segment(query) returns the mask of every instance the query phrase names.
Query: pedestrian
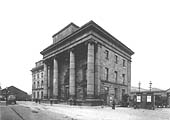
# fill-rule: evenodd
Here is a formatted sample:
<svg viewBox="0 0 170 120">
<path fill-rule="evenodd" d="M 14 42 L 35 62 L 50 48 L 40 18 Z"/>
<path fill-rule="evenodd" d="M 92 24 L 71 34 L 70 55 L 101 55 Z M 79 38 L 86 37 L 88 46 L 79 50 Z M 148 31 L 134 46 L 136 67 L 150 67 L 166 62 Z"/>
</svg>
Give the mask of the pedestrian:
<svg viewBox="0 0 170 120">
<path fill-rule="evenodd" d="M 70 98 L 70 105 L 73 105 L 73 98 Z"/>
<path fill-rule="evenodd" d="M 53 102 L 51 98 L 50 100 L 50 104 L 52 107 Z"/>
<path fill-rule="evenodd" d="M 101 105 L 102 103 L 101 108 L 104 108 L 104 99 L 102 99 L 101 103 Z"/>
<path fill-rule="evenodd" d="M 112 103 L 112 109 L 115 109 L 115 100 L 113 98 Z"/>
<path fill-rule="evenodd" d="M 41 101 L 39 98 L 39 105 Z"/>
</svg>

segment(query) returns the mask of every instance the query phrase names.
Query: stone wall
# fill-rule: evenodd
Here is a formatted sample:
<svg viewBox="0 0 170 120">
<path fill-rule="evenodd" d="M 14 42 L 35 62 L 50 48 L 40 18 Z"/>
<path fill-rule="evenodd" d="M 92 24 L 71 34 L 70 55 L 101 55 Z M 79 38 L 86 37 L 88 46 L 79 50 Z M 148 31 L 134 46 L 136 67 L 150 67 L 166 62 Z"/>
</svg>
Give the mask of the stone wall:
<svg viewBox="0 0 170 120">
<path fill-rule="evenodd" d="M 106 94 L 103 92 L 107 92 L 103 89 L 107 87 L 108 87 L 108 95 L 113 95 L 117 94 L 117 96 L 116 98 L 118 102 L 121 100 L 122 96 L 122 89 L 124 89 L 126 94 L 127 92 L 128 94 L 128 90 L 130 83 L 127 82 L 131 80 L 129 80 L 128 75 L 127 67 L 129 67 L 127 63 L 128 60 L 123 56 L 122 56 L 118 53 L 114 52 L 114 51 L 109 49 L 104 46 L 103 45 L 100 49 L 101 53 L 100 61 L 101 65 L 101 82 L 102 80 L 101 89 L 101 94 Z M 106 80 L 106 67 L 108 70 L 108 80 Z M 116 82 L 115 75 L 115 71 L 117 71 L 117 80 Z M 122 74 L 126 75 L 125 76 L 125 80 L 123 83 L 123 78 Z M 115 63 L 115 55 L 116 55 L 118 59 L 117 58 L 117 63 Z M 123 66 L 123 60 L 125 60 L 125 66 Z M 117 93 L 115 93 L 115 88 L 117 88 Z M 108 57 L 107 59 L 106 53 L 108 53 Z"/>
</svg>

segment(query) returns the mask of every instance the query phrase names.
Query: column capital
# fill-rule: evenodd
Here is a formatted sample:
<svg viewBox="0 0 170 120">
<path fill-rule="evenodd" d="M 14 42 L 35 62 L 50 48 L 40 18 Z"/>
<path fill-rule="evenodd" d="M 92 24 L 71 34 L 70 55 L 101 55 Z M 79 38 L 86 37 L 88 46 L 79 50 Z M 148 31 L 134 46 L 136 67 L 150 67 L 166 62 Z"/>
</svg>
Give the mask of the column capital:
<svg viewBox="0 0 170 120">
<path fill-rule="evenodd" d="M 90 44 L 88 43 L 93 44 L 97 44 L 98 42 L 97 41 L 93 39 L 90 39 L 86 41 L 86 44 Z"/>
<path fill-rule="evenodd" d="M 75 50 L 75 48 L 71 48 L 67 51 L 72 52 L 76 51 Z"/>
<path fill-rule="evenodd" d="M 54 56 L 52 57 L 53 61 L 54 59 L 58 59 L 60 57 L 58 56 Z"/>
</svg>

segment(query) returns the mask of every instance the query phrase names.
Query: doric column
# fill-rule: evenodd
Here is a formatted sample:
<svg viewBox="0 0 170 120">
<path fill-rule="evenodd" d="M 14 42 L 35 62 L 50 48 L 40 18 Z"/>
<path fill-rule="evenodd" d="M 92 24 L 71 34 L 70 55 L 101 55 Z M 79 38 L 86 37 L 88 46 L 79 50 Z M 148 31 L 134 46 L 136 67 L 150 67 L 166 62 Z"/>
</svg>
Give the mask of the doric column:
<svg viewBox="0 0 170 120">
<path fill-rule="evenodd" d="M 96 47 L 95 62 L 95 89 L 94 87 L 95 91 L 95 95 L 99 95 L 98 96 L 100 95 L 100 91 L 101 77 L 101 56 L 102 58 L 101 53 L 101 44 L 99 43 L 97 43 Z"/>
<path fill-rule="evenodd" d="M 93 42 L 89 42 L 88 44 L 87 59 L 87 97 L 91 98 L 92 97 L 93 99 L 94 95 L 94 43 Z"/>
<path fill-rule="evenodd" d="M 47 88 L 48 90 L 47 81 L 47 65 L 48 64 L 44 63 L 44 82 L 43 89 L 44 87 L 43 95 L 44 99 L 47 99 Z"/>
<path fill-rule="evenodd" d="M 73 52 L 73 50 L 71 50 L 70 53 L 70 67 L 69 65 L 70 69 L 69 80 L 69 91 L 70 97 L 73 97 L 74 99 L 75 95 L 75 56 Z"/>
<path fill-rule="evenodd" d="M 50 92 L 51 91 L 50 88 L 51 88 L 50 83 L 50 66 L 48 66 L 48 76 L 47 74 L 48 82 L 48 97 L 49 99 L 51 95 Z"/>
<path fill-rule="evenodd" d="M 127 81 L 128 89 L 127 93 L 130 94 L 131 86 L 131 61 L 129 60 L 127 60 Z"/>
<path fill-rule="evenodd" d="M 54 63 L 53 72 L 53 98 L 57 98 L 58 96 L 58 62 L 56 58 L 54 58 L 53 63 Z"/>
</svg>

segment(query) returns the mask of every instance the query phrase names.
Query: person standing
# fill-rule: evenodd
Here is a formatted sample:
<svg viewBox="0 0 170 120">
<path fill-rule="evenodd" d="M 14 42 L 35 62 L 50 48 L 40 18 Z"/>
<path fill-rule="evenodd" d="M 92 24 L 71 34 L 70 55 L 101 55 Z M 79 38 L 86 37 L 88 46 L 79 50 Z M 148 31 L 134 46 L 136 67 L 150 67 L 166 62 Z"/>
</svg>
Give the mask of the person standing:
<svg viewBox="0 0 170 120">
<path fill-rule="evenodd" d="M 113 99 L 112 102 L 112 109 L 115 109 L 115 103 L 116 105 L 115 100 L 116 99 Z"/>
</svg>

